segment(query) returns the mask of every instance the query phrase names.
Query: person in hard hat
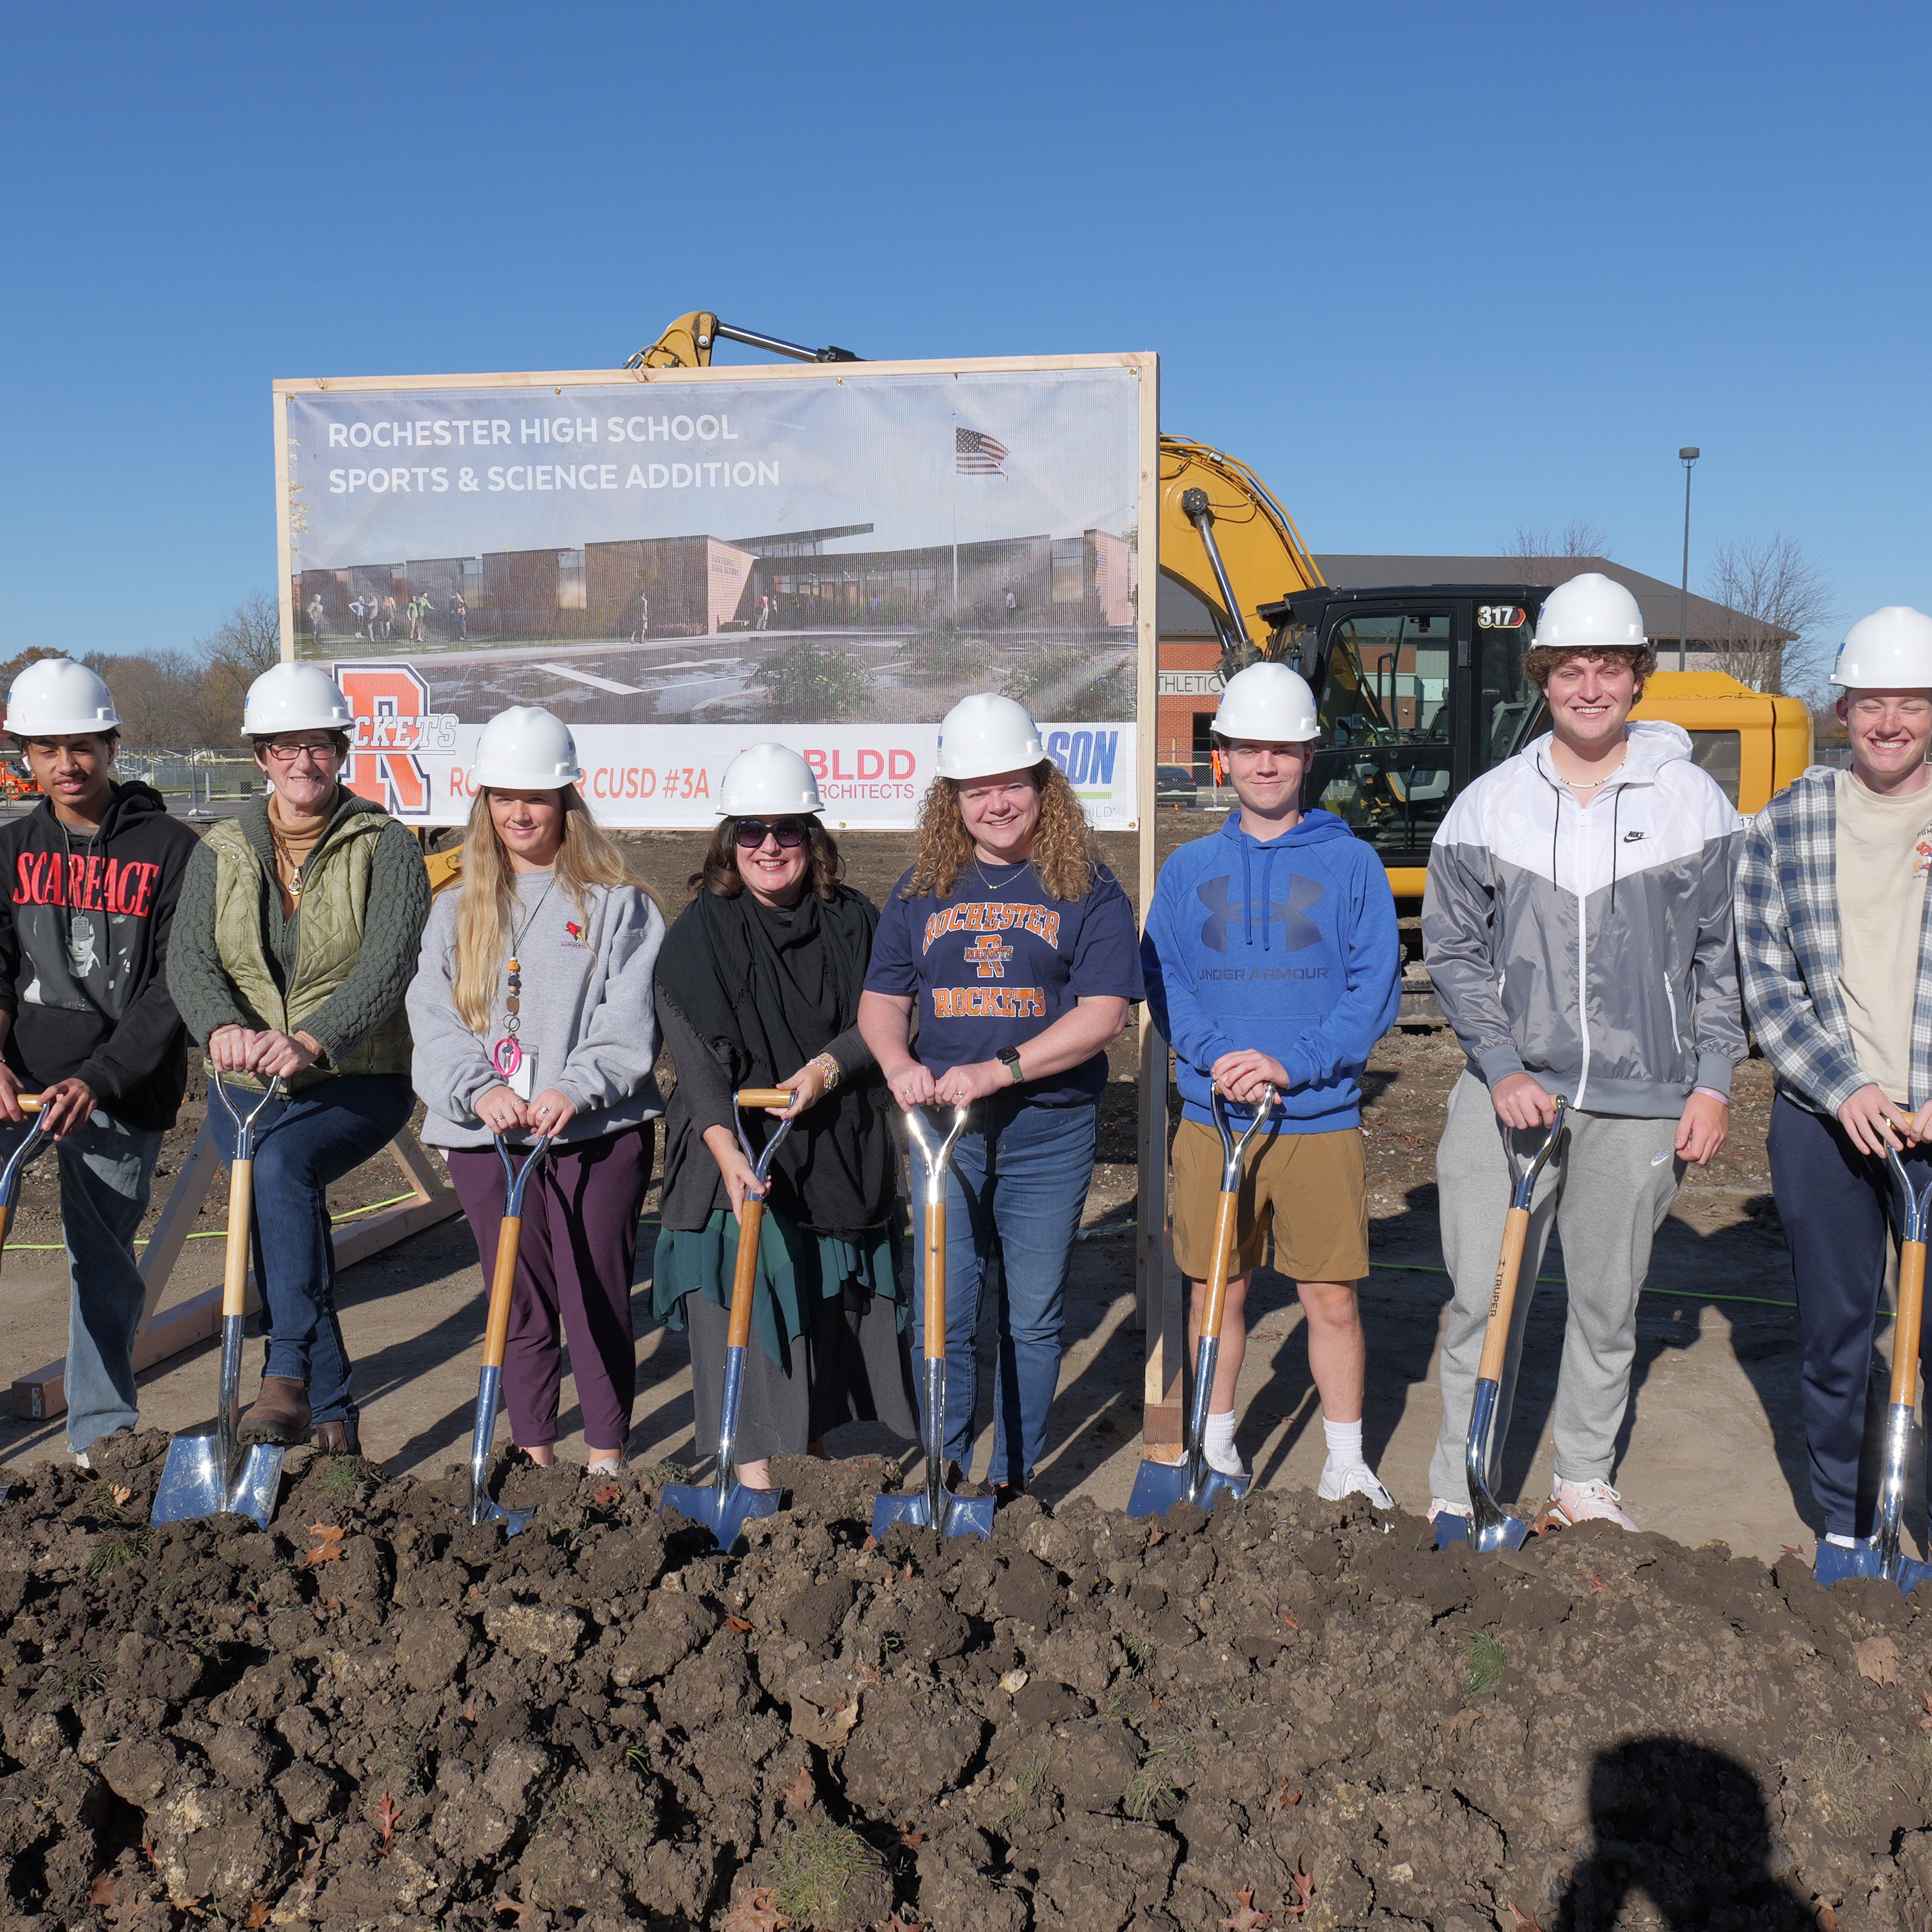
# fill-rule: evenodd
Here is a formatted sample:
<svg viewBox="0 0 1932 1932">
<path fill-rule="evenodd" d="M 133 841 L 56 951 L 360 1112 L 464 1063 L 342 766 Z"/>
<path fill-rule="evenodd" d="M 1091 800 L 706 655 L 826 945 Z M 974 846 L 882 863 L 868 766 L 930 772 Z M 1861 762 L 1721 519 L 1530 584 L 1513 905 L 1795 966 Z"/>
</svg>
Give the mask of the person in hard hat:
<svg viewBox="0 0 1932 1932">
<path fill-rule="evenodd" d="M 355 722 L 347 698 L 320 665 L 285 662 L 254 680 L 245 698 L 242 728 L 266 782 L 264 794 L 210 830 L 190 866 L 175 924 L 168 974 L 176 1000 L 212 1073 L 250 1087 L 278 1076 L 284 1089 L 257 1125 L 251 1235 L 267 1349 L 259 1395 L 239 1419 L 240 1439 L 360 1454 L 359 1413 L 338 1310 L 327 1189 L 399 1132 L 412 1109 L 410 1032 L 400 1005 L 415 968 L 430 896 L 415 835 L 380 806 L 349 790 L 342 780 Z M 232 1155 L 236 1127 L 226 1110 L 211 1101 L 208 1120 L 224 1160 Z"/>
<path fill-rule="evenodd" d="M 793 1127 L 773 1160 L 760 1250 L 764 1260 L 736 1445 L 740 1480 L 768 1489 L 771 1456 L 824 1453 L 826 1430 L 847 1420 L 878 1421 L 908 1439 L 916 1435 L 901 1240 L 904 1213 L 887 1094 L 856 1021 L 878 912 L 868 898 L 841 882 L 842 863 L 810 766 L 793 750 L 766 742 L 748 748 L 728 766 L 719 786 L 719 817 L 688 905 L 671 927 L 657 964 L 657 1011 L 679 1075 L 667 1108 L 660 1234 L 653 1269 L 656 1310 L 669 1326 L 689 1328 L 699 1444 L 716 1442 L 739 1214 L 754 1177 L 737 1140 L 734 1092 L 744 1087 L 790 1088 Z"/>
<path fill-rule="evenodd" d="M 880 913 L 859 1022 L 900 1108 L 974 1106 L 972 1124 L 956 1145 L 948 1183 L 947 1460 L 968 1464 L 977 1381 L 975 1345 L 986 1258 L 997 1241 L 1004 1264 L 990 1480 L 999 1502 L 1024 1491 L 1045 1450 L 1047 1418 L 1058 1379 L 1066 1282 L 1095 1160 L 1096 1105 L 1107 1078 L 1106 1046 L 1126 1028 L 1130 1004 L 1142 996 L 1132 908 L 1104 862 L 1071 784 L 1045 752 L 1036 724 L 1018 703 L 984 693 L 962 699 L 941 723 L 936 776 L 922 800 L 916 856 Z M 923 1301 L 915 1300 L 914 1319 L 922 1347 Z M 917 1006 L 916 1051 L 909 1037 Z"/>
<path fill-rule="evenodd" d="M 1814 1498 L 1826 1522 L 1816 1574 L 1845 1574 L 1874 1532 L 1875 1492 L 1860 1476 L 1870 1360 L 1896 1195 L 1887 1151 L 1898 1148 L 1919 1192 L 1932 1175 L 1932 617 L 1908 607 L 1888 607 L 1860 620 L 1845 635 L 1831 675 L 1852 752 L 1850 770 L 1810 769 L 1771 801 L 1750 824 L 1743 842 L 1736 894 L 1738 944 L 1747 1014 L 1776 1078 L 1768 1146 L 1774 1198 L 1790 1250 L 1804 1344 L 1800 1391 Z"/>
<path fill-rule="evenodd" d="M 1540 1145 L 1558 1094 L 1568 1100 L 1564 1140 L 1538 1178 L 1501 1391 L 1493 1454 L 1500 1460 L 1525 1324 L 1552 1224 L 1561 1232 L 1569 1312 L 1554 1416 L 1553 1517 L 1636 1526 L 1611 1483 L 1628 1394 L 1637 1305 L 1655 1231 L 1670 1209 L 1687 1163 L 1706 1164 L 1727 1138 L 1731 1068 L 1745 1055 L 1730 910 L 1739 821 L 1720 788 L 1693 761 L 1689 735 L 1675 723 L 1629 721 L 1655 662 L 1635 597 L 1612 578 L 1585 572 L 1550 592 L 1522 669 L 1546 704 L 1551 730 L 1467 787 L 1450 808 L 1432 840 L 1421 921 L 1425 959 L 1438 1000 L 1468 1060 L 1452 1094 L 1437 1160 L 1444 1253 L 1455 1288 L 1440 1364 L 1444 1418 L 1430 1471 L 1432 1517 L 1470 1514 L 1464 1462 L 1470 1408 L 1511 1189 L 1504 1136 L 1527 1154 Z"/>
<path fill-rule="evenodd" d="M 5 724 L 44 796 L 34 810 L 0 825 L 0 868 L 9 885 L 0 910 L 0 1115 L 6 1122 L 0 1157 L 16 1147 L 28 1122 L 18 1096 L 41 1094 L 43 1121 L 57 1140 L 63 1228 L 70 1273 L 70 1307 L 64 1378 L 68 1443 L 84 1467 L 99 1439 L 136 1425 L 138 1404 L 131 1354 L 145 1297 L 133 1247 L 165 1132 L 174 1124 L 187 1083 L 185 1034 L 166 981 L 170 930 L 196 838 L 150 785 L 112 777 L 120 721 L 109 688 L 92 670 L 64 658 L 43 658 L 20 672 L 8 696 Z"/>
<path fill-rule="evenodd" d="M 1209 1102 L 1214 1086 L 1248 1114 L 1271 1086 L 1280 1102 L 1244 1186 L 1204 1448 L 1209 1463 L 1229 1476 L 1246 1474 L 1234 1442 L 1236 1391 L 1246 1344 L 1245 1298 L 1250 1272 L 1264 1259 L 1272 1227 L 1276 1270 L 1294 1280 L 1306 1322 L 1310 1366 L 1320 1396 L 1328 1451 L 1318 1491 L 1328 1500 L 1360 1493 L 1383 1509 L 1394 1505 L 1363 1449 L 1365 1351 L 1356 1286 L 1369 1272 L 1367 1192 L 1360 1118 L 1360 1075 L 1400 1008 L 1401 953 L 1394 900 L 1380 858 L 1337 818 L 1301 803 L 1320 729 L 1312 692 L 1288 665 L 1264 662 L 1238 672 L 1225 687 L 1212 728 L 1238 802 L 1215 836 L 1196 839 L 1172 854 L 1160 873 L 1142 944 L 1142 967 L 1154 1016 L 1175 1052 L 1184 1114 L 1173 1144 L 1173 1235 L 1176 1263 L 1191 1282 L 1190 1360 L 1210 1273 L 1223 1162 Z"/>
<path fill-rule="evenodd" d="M 560 1332 L 568 1340 L 590 1468 L 614 1472 L 622 1466 L 634 1407 L 635 1359 L 630 1300 L 639 1215 L 651 1175 L 656 1121 L 664 1109 L 652 1072 L 658 1046 L 652 979 L 665 923 L 649 891 L 590 813 L 572 734 L 547 710 L 515 706 L 484 726 L 470 776 L 476 794 L 466 830 L 460 883 L 436 898 L 406 1004 L 415 1041 L 414 1084 L 428 1112 L 422 1137 L 442 1151 L 490 1278 L 508 1190 L 495 1139 L 526 1149 L 538 1136 L 552 1142 L 551 1156 L 526 1196 L 502 1384 L 514 1442 L 540 1466 L 554 1462 L 561 1373 Z"/>
</svg>

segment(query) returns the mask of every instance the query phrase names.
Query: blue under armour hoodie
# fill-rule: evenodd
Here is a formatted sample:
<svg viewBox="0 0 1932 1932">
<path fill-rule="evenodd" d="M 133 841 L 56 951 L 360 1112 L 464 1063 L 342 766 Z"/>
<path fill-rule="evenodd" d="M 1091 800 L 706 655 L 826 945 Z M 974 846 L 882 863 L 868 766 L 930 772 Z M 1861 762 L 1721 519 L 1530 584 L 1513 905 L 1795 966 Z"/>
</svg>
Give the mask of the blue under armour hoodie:
<svg viewBox="0 0 1932 1932">
<path fill-rule="evenodd" d="M 1281 1062 L 1292 1083 L 1283 1100 L 1283 1132 L 1334 1132 L 1360 1123 L 1358 1077 L 1374 1046 L 1394 1019 L 1400 1006 L 1400 951 L 1394 898 L 1380 859 L 1332 813 L 1309 811 L 1294 828 L 1264 843 L 1243 830 L 1239 811 L 1231 812 L 1216 836 L 1201 838 L 1175 850 L 1161 869 L 1142 946 L 1149 1006 L 1176 1054 L 1185 1118 L 1210 1122 L 1210 1069 L 1221 1056 L 1240 1048 L 1257 1048 Z"/>
</svg>

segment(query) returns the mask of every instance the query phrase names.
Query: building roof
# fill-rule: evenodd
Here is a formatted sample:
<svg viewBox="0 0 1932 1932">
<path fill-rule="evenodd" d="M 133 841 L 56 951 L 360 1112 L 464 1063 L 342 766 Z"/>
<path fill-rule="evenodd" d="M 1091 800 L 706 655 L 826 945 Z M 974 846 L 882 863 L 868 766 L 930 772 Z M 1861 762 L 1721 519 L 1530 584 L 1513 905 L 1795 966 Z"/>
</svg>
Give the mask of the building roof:
<svg viewBox="0 0 1932 1932">
<path fill-rule="evenodd" d="M 1314 559 L 1328 584 L 1340 588 L 1461 584 L 1474 583 L 1558 584 L 1586 571 L 1597 571 L 1624 584 L 1636 598 L 1652 643 L 1676 644 L 1679 630 L 1680 588 L 1613 561 L 1598 558 L 1388 555 L 1330 553 Z M 1163 575 L 1158 587 L 1157 623 L 1162 637 L 1216 636 L 1207 608 L 1190 590 Z M 1725 607 L 1693 593 L 1688 608 L 1690 647 L 1734 639 L 1746 629 L 1748 620 Z M 1795 634 L 1784 632 L 1781 640 L 1790 642 Z"/>
</svg>

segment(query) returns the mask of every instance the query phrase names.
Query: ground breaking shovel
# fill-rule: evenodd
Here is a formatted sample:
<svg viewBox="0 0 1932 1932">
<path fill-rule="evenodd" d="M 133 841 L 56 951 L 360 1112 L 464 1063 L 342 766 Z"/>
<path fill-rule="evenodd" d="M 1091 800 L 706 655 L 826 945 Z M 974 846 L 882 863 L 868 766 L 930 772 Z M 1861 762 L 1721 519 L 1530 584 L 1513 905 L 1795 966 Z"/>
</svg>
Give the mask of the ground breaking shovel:
<svg viewBox="0 0 1932 1932">
<path fill-rule="evenodd" d="M 735 1479 L 733 1457 L 753 1312 L 766 1181 L 774 1154 L 794 1124 L 789 1118 L 780 1122 L 760 1154 L 754 1154 L 743 1128 L 743 1110 L 788 1106 L 794 1096 L 790 1090 L 745 1089 L 735 1095 L 734 1124 L 741 1148 L 754 1174 L 758 1193 L 748 1191 L 740 1211 L 721 1408 L 716 1472 L 712 1485 L 666 1484 L 660 1498 L 659 1509 L 675 1511 L 710 1532 L 720 1548 L 729 1552 L 737 1544 L 747 1520 L 772 1516 L 780 1505 L 778 1490 L 750 1489 Z"/>
<path fill-rule="evenodd" d="M 274 1514 L 286 1451 L 284 1444 L 237 1443 L 246 1286 L 250 1264 L 255 1123 L 280 1093 L 280 1078 L 272 1078 L 254 1106 L 244 1114 L 237 1108 L 221 1076 L 211 1070 L 208 1084 L 233 1121 L 236 1138 L 232 1162 L 223 1298 L 218 1409 L 212 1435 L 172 1438 L 150 1517 L 157 1524 L 230 1513 L 249 1516 L 266 1530 Z"/>
<path fill-rule="evenodd" d="M 1887 1159 L 1900 1196 L 1901 1232 L 1891 1381 L 1876 1535 L 1872 1546 L 1850 1551 L 1821 1541 L 1814 1573 L 1821 1583 L 1833 1582 L 1850 1576 L 1877 1574 L 1894 1581 L 1906 1596 L 1932 1576 L 1932 1565 L 1903 1554 L 1900 1526 L 1916 1398 L 1927 1256 L 1928 1209 L 1932 1209 L 1932 1184 L 1917 1192 L 1898 1150 L 1888 1148 Z"/>
<path fill-rule="evenodd" d="M 1445 1511 L 1435 1520 L 1436 1546 L 1453 1540 L 1471 1540 L 1484 1552 L 1521 1547 L 1530 1532 L 1526 1523 L 1501 1508 L 1490 1487 L 1499 1391 L 1508 1352 L 1518 1281 L 1529 1228 L 1531 1205 L 1537 1178 L 1562 1140 L 1568 1101 L 1561 1094 L 1554 1096 L 1555 1114 L 1539 1150 L 1526 1165 L 1519 1160 L 1511 1132 L 1505 1131 L 1504 1144 L 1514 1185 L 1478 1367 L 1466 1447 L 1466 1469 L 1474 1514 L 1469 1519 Z"/>
<path fill-rule="evenodd" d="M 8 1231 L 17 1202 L 21 1179 L 24 1169 L 41 1148 L 49 1144 L 41 1111 L 43 1096 L 19 1094 L 15 1098 L 21 1109 L 34 1116 L 26 1134 L 0 1169 L 0 1254 L 3 1254 Z"/>
<path fill-rule="evenodd" d="M 1204 1432 L 1217 1362 L 1228 1278 L 1237 1246 L 1239 1198 L 1249 1144 L 1269 1126 L 1277 1096 L 1272 1085 L 1265 1088 L 1252 1121 L 1237 1142 L 1229 1124 L 1223 1095 L 1217 1086 L 1211 1090 L 1211 1112 L 1224 1150 L 1224 1165 L 1216 1217 L 1213 1251 L 1198 1344 L 1194 1384 L 1188 1413 L 1183 1460 L 1178 1464 L 1143 1460 L 1126 1508 L 1130 1517 L 1166 1514 L 1175 1504 L 1186 1500 L 1209 1510 L 1223 1495 L 1238 1500 L 1246 1495 L 1252 1478 L 1231 1477 L 1212 1468 L 1204 1460 Z"/>
<path fill-rule="evenodd" d="M 925 1160 L 928 1180 L 923 1218 L 924 1337 L 922 1378 L 924 1400 L 926 1480 L 923 1492 L 910 1497 L 882 1493 L 876 1499 L 872 1532 L 879 1539 L 895 1524 L 937 1528 L 946 1536 L 974 1534 L 988 1540 L 992 1531 L 993 1498 L 962 1498 L 945 1487 L 946 1299 L 946 1178 L 953 1148 L 968 1123 L 970 1107 L 956 1108 L 952 1126 L 935 1150 L 919 1110 L 908 1110 L 904 1116 L 909 1132 Z"/>
<path fill-rule="evenodd" d="M 506 1202 L 501 1223 L 488 1308 L 484 1352 L 472 1426 L 469 1520 L 473 1527 L 490 1522 L 501 1523 L 508 1535 L 519 1534 L 536 1513 L 534 1510 L 508 1510 L 488 1496 L 486 1485 L 519 1255 L 524 1200 L 528 1183 L 548 1157 L 551 1144 L 546 1136 L 532 1143 L 520 1172 L 515 1168 L 503 1136 L 497 1132 L 494 1141 L 506 1177 Z"/>
</svg>

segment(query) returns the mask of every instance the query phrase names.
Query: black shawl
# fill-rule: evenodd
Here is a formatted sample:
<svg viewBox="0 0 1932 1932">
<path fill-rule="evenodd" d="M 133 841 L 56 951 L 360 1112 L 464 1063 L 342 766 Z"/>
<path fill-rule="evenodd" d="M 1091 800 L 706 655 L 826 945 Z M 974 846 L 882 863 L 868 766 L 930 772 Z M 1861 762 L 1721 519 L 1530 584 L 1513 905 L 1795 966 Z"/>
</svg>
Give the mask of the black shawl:
<svg viewBox="0 0 1932 1932">
<path fill-rule="evenodd" d="M 761 908 L 748 890 L 728 900 L 702 890 L 670 928 L 656 964 L 658 992 L 705 1049 L 731 1088 L 772 1086 L 852 1032 L 878 914 L 866 896 L 842 886 L 829 902 L 808 890 L 784 923 Z M 770 1204 L 797 1225 L 817 1232 L 851 1236 L 879 1226 L 892 1215 L 897 1197 L 897 1164 L 885 1097 L 870 1055 L 856 1048 L 856 1034 L 838 1051 L 848 1077 L 795 1124 L 773 1163 Z M 689 1096 L 681 1066 L 677 1093 L 668 1111 L 662 1192 L 667 1226 L 682 1226 L 700 1194 L 708 1207 L 716 1184 L 716 1168 L 700 1136 L 716 1120 L 694 1094 L 716 1083 L 703 1068 Z M 748 1129 L 754 1148 L 763 1145 L 770 1118 L 759 1115 Z"/>
</svg>

